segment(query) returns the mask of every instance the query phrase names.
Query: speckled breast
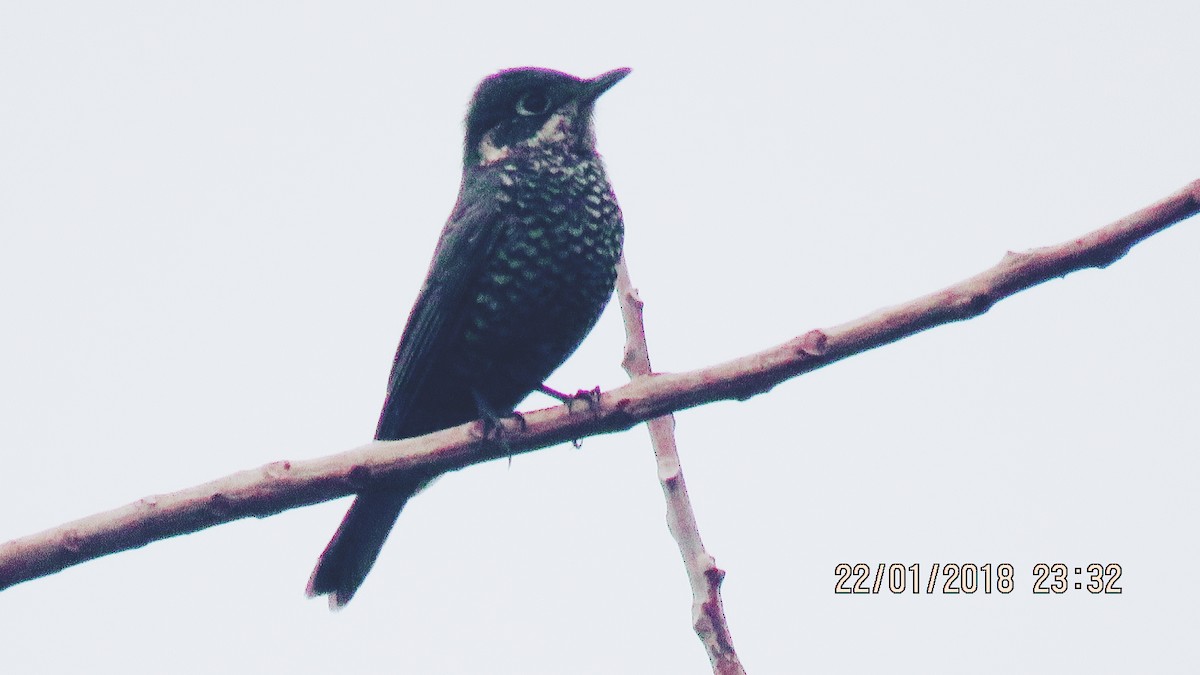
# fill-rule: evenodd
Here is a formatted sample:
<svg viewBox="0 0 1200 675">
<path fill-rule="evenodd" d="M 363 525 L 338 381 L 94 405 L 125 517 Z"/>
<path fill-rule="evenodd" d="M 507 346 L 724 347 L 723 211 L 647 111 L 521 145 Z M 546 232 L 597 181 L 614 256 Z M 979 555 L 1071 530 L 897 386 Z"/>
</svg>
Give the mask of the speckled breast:
<svg viewBox="0 0 1200 675">
<path fill-rule="evenodd" d="M 623 238 L 622 216 L 598 155 L 564 153 L 561 146 L 519 152 L 496 164 L 502 220 L 507 231 L 483 272 L 463 332 L 470 366 L 480 380 L 491 381 L 497 377 L 518 379 L 524 387 L 534 388 L 570 355 L 595 323 L 612 294 Z M 494 401 L 499 406 L 515 405 L 517 401 Z"/>
</svg>

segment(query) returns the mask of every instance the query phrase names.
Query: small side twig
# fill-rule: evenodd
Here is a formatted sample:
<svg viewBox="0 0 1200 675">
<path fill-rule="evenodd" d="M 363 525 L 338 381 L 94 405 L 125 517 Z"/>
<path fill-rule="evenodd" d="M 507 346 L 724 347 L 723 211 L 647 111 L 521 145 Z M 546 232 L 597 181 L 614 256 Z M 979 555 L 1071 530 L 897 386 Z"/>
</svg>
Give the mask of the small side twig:
<svg viewBox="0 0 1200 675">
<path fill-rule="evenodd" d="M 741 675 L 745 672 L 737 657 L 725 616 L 720 591 L 725 572 L 717 567 L 714 558 L 704 548 L 688 495 L 674 436 L 674 415 L 668 414 L 648 421 L 647 425 L 656 458 L 659 478 L 666 502 L 668 527 L 680 550 L 693 593 L 693 626 L 708 653 L 714 674 L 722 675 Z M 617 291 L 626 332 L 626 343 L 622 365 L 632 381 L 652 373 L 643 321 L 643 304 L 632 284 L 624 258 L 618 264 Z"/>
</svg>

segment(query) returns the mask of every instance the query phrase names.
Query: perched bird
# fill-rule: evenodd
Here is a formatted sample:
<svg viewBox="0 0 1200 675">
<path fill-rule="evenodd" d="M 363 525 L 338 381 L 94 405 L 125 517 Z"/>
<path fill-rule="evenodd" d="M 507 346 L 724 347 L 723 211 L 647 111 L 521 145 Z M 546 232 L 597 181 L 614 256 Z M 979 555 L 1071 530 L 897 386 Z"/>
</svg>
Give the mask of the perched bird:
<svg viewBox="0 0 1200 675">
<path fill-rule="evenodd" d="M 596 148 L 591 114 L 596 99 L 630 72 L 624 67 L 587 80 L 549 69 L 521 68 L 502 71 L 481 81 L 467 111 L 462 181 L 457 203 L 441 234 L 428 274 L 412 310 L 397 350 L 375 439 L 392 440 L 414 437 L 481 418 L 492 423 L 508 413 L 568 358 L 595 324 L 612 293 L 623 242 L 623 219 Z M 331 609 L 347 604 L 364 581 L 405 503 L 434 477 L 426 475 L 360 492 L 319 560 L 306 588 L 309 596 L 328 595 Z"/>
</svg>

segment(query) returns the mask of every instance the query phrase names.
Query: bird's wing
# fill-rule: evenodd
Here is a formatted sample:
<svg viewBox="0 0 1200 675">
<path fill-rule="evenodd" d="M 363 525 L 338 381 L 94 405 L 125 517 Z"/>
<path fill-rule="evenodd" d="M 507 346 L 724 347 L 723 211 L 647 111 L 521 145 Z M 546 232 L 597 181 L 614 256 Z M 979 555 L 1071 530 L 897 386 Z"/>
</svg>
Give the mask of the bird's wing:
<svg viewBox="0 0 1200 675">
<path fill-rule="evenodd" d="M 510 226 L 501 216 L 494 171 L 479 170 L 465 177 L 455 209 L 441 235 L 426 279 L 410 314 L 396 353 L 389 381 L 388 393 L 376 432 L 377 440 L 412 437 L 414 425 L 409 419 L 416 397 L 421 396 L 433 365 L 437 362 L 438 350 L 447 348 L 461 330 L 466 308 L 470 300 L 466 295 L 484 269 L 491 254 Z"/>
</svg>

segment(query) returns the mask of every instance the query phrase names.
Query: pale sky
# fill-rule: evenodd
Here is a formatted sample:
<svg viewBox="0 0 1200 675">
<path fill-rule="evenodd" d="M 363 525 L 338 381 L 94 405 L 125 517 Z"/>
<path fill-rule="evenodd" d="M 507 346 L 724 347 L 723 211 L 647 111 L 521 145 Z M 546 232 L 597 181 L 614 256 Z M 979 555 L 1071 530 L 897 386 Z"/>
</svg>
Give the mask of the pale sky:
<svg viewBox="0 0 1200 675">
<path fill-rule="evenodd" d="M 463 112 L 478 79 L 501 68 L 535 64 L 589 77 L 622 65 L 634 70 L 597 105 L 598 141 L 627 221 L 626 253 L 645 307 L 654 366 L 664 372 L 709 366 L 943 287 L 991 266 L 1007 251 L 1060 242 L 1111 222 L 1200 178 L 1199 4 L 1188 2 L 826 3 L 735 4 L 267 2 L 7 2 L 0 16 L 0 541 L 279 459 L 315 458 L 361 445 L 372 436 L 396 342 L 459 184 Z M 711 405 L 678 414 L 678 443 L 705 542 L 727 575 L 723 593 L 735 644 L 749 672 L 1192 672 L 1197 661 L 1200 595 L 1195 579 L 1200 390 L 1200 222 L 1192 219 L 1150 239 L 1108 269 L 1084 271 L 1005 300 L 981 318 L 922 334 L 797 379 L 746 402 Z M 691 628 L 689 584 L 668 531 L 646 431 L 640 428 L 464 470 L 444 478 L 409 504 L 362 592 L 339 614 L 302 594 L 309 572 L 350 500 L 234 523 L 104 558 L 0 592 L 0 657 L 6 673 L 705 673 L 709 663 Z M 1012 563 L 1017 587 L 1011 594 L 835 596 L 835 566 L 840 563 Z M 622 327 L 614 303 L 581 349 L 548 383 L 561 390 L 621 385 Z M 1122 595 L 1033 595 L 1033 567 L 1038 563 L 1120 563 Z"/>
</svg>

